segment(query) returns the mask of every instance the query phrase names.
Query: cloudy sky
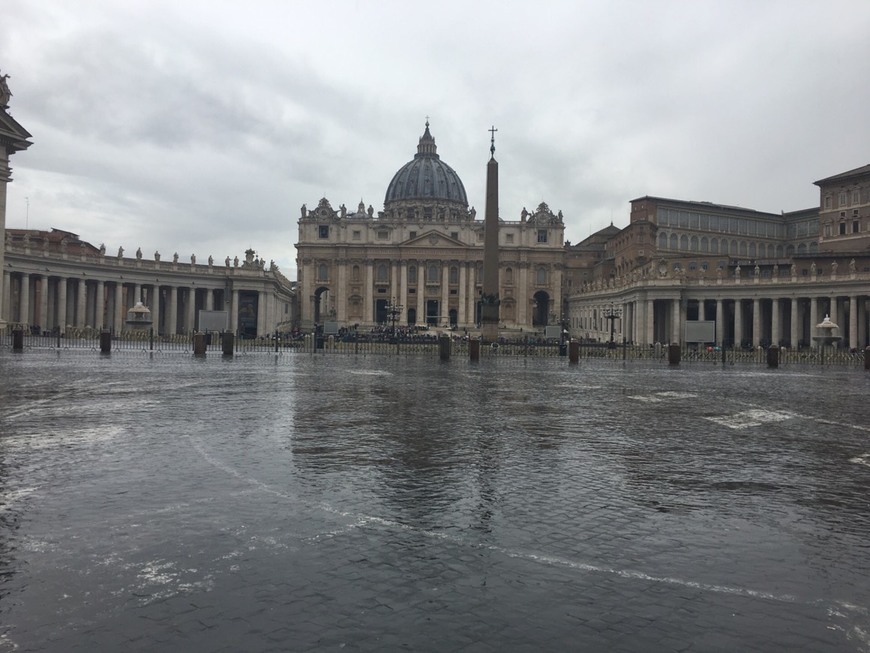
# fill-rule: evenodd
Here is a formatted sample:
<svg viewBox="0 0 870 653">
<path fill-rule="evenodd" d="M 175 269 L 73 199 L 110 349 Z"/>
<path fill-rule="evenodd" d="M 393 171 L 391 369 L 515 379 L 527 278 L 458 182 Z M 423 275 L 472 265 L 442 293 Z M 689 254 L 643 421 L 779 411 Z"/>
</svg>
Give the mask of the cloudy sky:
<svg viewBox="0 0 870 653">
<path fill-rule="evenodd" d="M 33 134 L 33 147 L 13 157 L 14 182 L 9 188 L 6 226 L 70 230 L 91 243 L 171 256 L 225 259 L 251 247 L 295 278 L 295 243 L 301 204 L 313 207 L 325 195 L 334 207 L 364 203 L 380 210 L 392 174 L 413 156 L 427 115 L 441 156 L 463 179 L 470 201 L 482 215 L 490 125 L 497 126 L 501 217 L 514 220 L 543 201 L 565 214 L 566 238 L 575 242 L 609 224 L 627 225 L 629 200 L 647 194 L 738 205 L 774 213 L 810 207 L 819 201 L 812 181 L 870 163 L 870 1 L 759 0 L 564 2 L 333 0 L 325 1 L 119 0 L 4 0 L 0 25 L 0 72 L 10 75 L 10 113 Z"/>
</svg>

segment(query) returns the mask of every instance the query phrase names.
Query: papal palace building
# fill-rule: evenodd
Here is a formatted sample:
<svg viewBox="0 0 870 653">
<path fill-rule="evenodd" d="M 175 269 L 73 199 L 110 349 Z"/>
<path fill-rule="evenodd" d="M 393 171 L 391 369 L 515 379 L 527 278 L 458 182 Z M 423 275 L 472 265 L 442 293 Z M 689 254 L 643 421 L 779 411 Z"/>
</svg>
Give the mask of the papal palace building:
<svg viewBox="0 0 870 653">
<path fill-rule="evenodd" d="M 5 76 L 0 76 L 0 233 L 4 233 L 4 246 L 0 250 L 0 264 L 3 274 L 0 296 L 0 326 L 11 323 L 35 333 L 64 333 L 71 328 L 109 329 L 118 334 L 126 330 L 127 311 L 140 301 L 150 309 L 152 328 L 159 335 L 188 334 L 200 328 L 200 310 L 227 311 L 227 328 L 249 337 L 262 336 L 280 330 L 289 330 L 294 321 L 295 295 L 292 284 L 273 263 L 267 264 L 249 250 L 241 261 L 236 257 L 216 263 L 209 255 L 207 262 L 197 263 L 194 255 L 182 263 L 176 253 L 171 260 L 162 260 L 159 252 L 146 259 L 138 249 L 134 256 L 125 256 L 122 248 L 110 255 L 104 246 L 96 247 L 73 233 L 56 229 L 48 230 L 5 229 L 6 190 L 11 178 L 9 156 L 31 145 L 31 135 L 7 112 L 10 95 Z"/>
<path fill-rule="evenodd" d="M 686 328 L 691 321 L 704 321 L 715 324 L 714 345 L 756 347 L 771 344 L 793 347 L 812 346 L 817 326 L 827 314 L 838 327 L 842 346 L 856 349 L 868 346 L 868 300 L 870 296 L 870 165 L 818 180 L 819 206 L 790 213 L 772 214 L 731 206 L 647 196 L 632 200 L 629 225 L 622 230 L 611 227 L 568 249 L 566 282 L 572 286 L 567 299 L 567 312 L 572 334 L 608 341 L 613 317 L 617 340 L 644 344 L 685 342 Z"/>
<path fill-rule="evenodd" d="M 369 328 L 387 323 L 393 306 L 400 325 L 433 326 L 475 330 L 480 322 L 484 237 L 484 221 L 469 204 L 463 183 L 457 173 L 440 158 L 427 122 L 413 159 L 398 169 L 387 187 L 382 212 L 360 203 L 356 211 L 349 211 L 343 203 L 336 210 L 325 197 L 312 209 L 302 206 L 297 246 L 297 287 L 301 328 L 332 321 L 343 327 Z M 542 203 L 532 213 L 523 208 L 517 221 L 500 220 L 499 235 L 500 270 L 499 275 L 500 318 L 502 330 L 519 332 L 559 321 L 563 299 L 564 231 L 563 216 Z"/>
</svg>

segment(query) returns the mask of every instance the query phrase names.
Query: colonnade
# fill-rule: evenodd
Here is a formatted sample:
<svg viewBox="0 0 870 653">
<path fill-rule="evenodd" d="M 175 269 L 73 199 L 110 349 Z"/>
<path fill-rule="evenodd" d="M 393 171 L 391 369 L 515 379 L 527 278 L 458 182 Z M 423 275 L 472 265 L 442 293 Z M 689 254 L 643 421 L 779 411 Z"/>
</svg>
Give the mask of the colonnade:
<svg viewBox="0 0 870 653">
<path fill-rule="evenodd" d="M 239 290 L 235 289 L 228 293 L 224 288 L 207 288 L 181 285 L 149 284 L 135 281 L 105 280 L 90 278 L 4 271 L 3 316 L 8 322 L 26 325 L 36 332 L 65 332 L 67 328 L 107 328 L 117 333 L 125 330 L 127 311 L 140 301 L 151 310 L 152 323 L 156 333 L 168 335 L 191 332 L 198 328 L 198 310 L 228 310 L 230 315 L 230 330 L 238 330 L 238 310 L 240 299 Z M 257 306 L 257 325 L 275 324 L 278 320 L 276 301 L 267 294 L 248 291 L 259 296 L 254 302 Z"/>
<path fill-rule="evenodd" d="M 608 341 L 611 333 L 610 315 L 614 315 L 614 339 L 645 345 L 656 343 L 685 343 L 685 324 L 690 321 L 709 322 L 715 326 L 714 344 L 728 346 L 764 346 L 775 344 L 794 348 L 812 346 L 817 326 L 827 314 L 840 329 L 834 335 L 841 336 L 840 346 L 852 349 L 862 349 L 870 343 L 870 295 L 865 288 L 847 293 L 842 289 L 828 288 L 823 295 L 805 291 L 788 295 L 757 293 L 750 297 L 733 297 L 713 292 L 707 297 L 695 287 L 691 292 L 629 291 L 608 297 L 573 299 L 569 301 L 570 324 L 573 336 Z"/>
</svg>

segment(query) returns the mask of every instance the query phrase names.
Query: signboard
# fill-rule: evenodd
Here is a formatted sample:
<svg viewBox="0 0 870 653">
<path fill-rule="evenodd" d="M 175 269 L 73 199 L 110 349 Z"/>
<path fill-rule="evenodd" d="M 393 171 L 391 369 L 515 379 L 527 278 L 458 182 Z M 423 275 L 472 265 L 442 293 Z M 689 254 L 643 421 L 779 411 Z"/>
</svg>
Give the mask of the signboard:
<svg viewBox="0 0 870 653">
<path fill-rule="evenodd" d="M 557 339 L 561 338 L 561 326 L 555 325 L 545 326 L 545 332 L 544 337 L 548 339 Z"/>
<path fill-rule="evenodd" d="M 684 324 L 685 343 L 716 343 L 715 321 L 686 321 Z"/>
<path fill-rule="evenodd" d="M 204 310 L 199 310 L 199 331 L 211 331 L 222 332 L 228 330 L 229 324 L 228 315 L 228 311 Z"/>
<path fill-rule="evenodd" d="M 325 321 L 323 328 L 323 335 L 334 335 L 338 334 L 339 330 L 339 326 L 338 322 L 334 321 Z"/>
</svg>

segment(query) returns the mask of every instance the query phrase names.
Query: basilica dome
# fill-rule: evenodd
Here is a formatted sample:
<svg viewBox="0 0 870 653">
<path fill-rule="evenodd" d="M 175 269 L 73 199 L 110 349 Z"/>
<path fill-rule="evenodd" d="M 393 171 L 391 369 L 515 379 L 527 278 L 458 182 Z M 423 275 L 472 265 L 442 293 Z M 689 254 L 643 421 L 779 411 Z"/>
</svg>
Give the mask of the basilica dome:
<svg viewBox="0 0 870 653">
<path fill-rule="evenodd" d="M 389 211 L 392 205 L 407 204 L 407 201 L 447 204 L 466 210 L 469 205 L 463 183 L 455 171 L 448 165 L 442 161 L 437 153 L 435 141 L 429 130 L 429 121 L 425 125 L 425 131 L 419 142 L 416 156 L 396 172 L 386 191 L 385 208 Z"/>
</svg>

